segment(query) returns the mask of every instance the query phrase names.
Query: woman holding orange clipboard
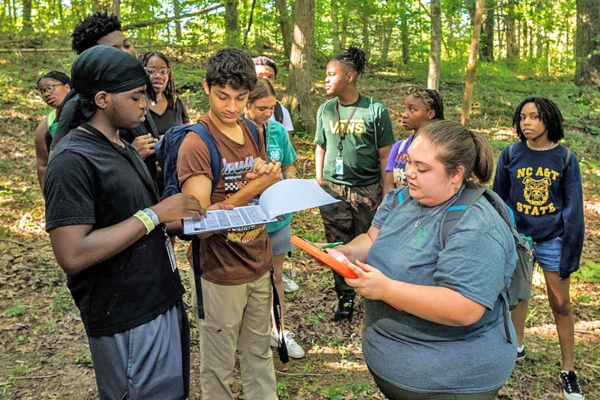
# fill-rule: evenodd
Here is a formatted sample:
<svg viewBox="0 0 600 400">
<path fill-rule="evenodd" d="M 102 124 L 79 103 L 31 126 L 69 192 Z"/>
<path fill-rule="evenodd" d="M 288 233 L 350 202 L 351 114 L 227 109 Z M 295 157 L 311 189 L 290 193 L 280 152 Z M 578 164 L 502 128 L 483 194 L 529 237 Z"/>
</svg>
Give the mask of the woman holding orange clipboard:
<svg viewBox="0 0 600 400">
<path fill-rule="evenodd" d="M 388 399 L 441 399 L 456 398 L 474 400 L 495 399 L 500 388 L 509 377 L 514 366 L 516 353 L 514 328 L 509 318 L 503 314 L 502 293 L 508 285 L 516 262 L 515 243 L 507 225 L 489 202 L 480 196 L 450 231 L 443 247 L 440 241 L 439 232 L 445 213 L 465 187 L 487 182 L 492 177 L 493 159 L 490 147 L 482 137 L 451 121 L 437 121 L 422 127 L 409 148 L 406 169 L 408 181 L 408 195 L 401 200 L 397 196 L 401 189 L 390 191 L 384 199 L 367 233 L 359 236 L 347 244 L 326 250 L 333 257 L 344 262 L 358 278 L 345 281 L 365 298 L 366 321 L 362 345 L 366 362 L 379 388 Z"/>
</svg>

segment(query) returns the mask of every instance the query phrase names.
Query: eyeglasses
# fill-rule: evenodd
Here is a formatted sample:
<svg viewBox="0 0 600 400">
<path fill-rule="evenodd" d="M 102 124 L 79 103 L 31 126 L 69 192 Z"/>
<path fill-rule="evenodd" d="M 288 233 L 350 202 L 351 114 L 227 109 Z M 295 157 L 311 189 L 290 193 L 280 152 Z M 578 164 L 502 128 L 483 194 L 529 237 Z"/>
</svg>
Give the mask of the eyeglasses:
<svg viewBox="0 0 600 400">
<path fill-rule="evenodd" d="M 162 68 L 158 69 L 152 68 L 145 68 L 146 72 L 151 76 L 156 74 L 157 73 L 158 73 L 163 76 L 168 76 L 170 72 L 170 68 Z"/>
<path fill-rule="evenodd" d="M 43 97 L 46 93 L 51 94 L 55 91 L 56 87 L 60 86 L 64 86 L 67 84 L 51 84 L 53 85 L 48 85 L 48 86 L 42 89 L 39 89 L 39 92 Z"/>
</svg>

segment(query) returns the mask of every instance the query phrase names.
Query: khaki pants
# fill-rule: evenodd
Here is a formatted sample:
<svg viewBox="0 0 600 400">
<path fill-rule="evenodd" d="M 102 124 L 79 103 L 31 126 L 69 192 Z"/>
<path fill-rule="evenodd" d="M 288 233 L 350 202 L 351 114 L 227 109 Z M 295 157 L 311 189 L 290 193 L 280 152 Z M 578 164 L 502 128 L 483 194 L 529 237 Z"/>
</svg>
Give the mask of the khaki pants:
<svg viewBox="0 0 600 400">
<path fill-rule="evenodd" d="M 235 364 L 235 355 L 238 350 L 243 388 L 247 400 L 277 400 L 274 366 L 270 346 L 270 312 L 272 293 L 269 271 L 261 277 L 246 284 L 228 286 L 214 284 L 202 279 L 202 288 L 205 316 L 200 322 L 201 374 L 202 400 L 220 400 L 233 399 L 230 385 Z"/>
</svg>

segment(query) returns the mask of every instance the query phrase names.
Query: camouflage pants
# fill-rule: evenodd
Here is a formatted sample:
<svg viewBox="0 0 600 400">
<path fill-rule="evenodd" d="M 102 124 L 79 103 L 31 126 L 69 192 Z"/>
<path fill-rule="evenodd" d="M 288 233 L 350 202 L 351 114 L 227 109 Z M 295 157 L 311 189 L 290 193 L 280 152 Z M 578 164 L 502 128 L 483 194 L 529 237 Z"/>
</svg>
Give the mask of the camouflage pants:
<svg viewBox="0 0 600 400">
<path fill-rule="evenodd" d="M 325 181 L 322 186 L 325 191 L 335 198 L 342 201 L 320 207 L 320 212 L 323 222 L 327 242 L 339 242 L 348 243 L 357 236 L 368 231 L 371 225 L 372 220 L 383 196 L 381 183 L 364 186 L 352 186 L 340 185 Z M 334 271 L 335 289 L 338 296 L 354 296 L 354 289 L 347 285 L 343 277 Z"/>
</svg>

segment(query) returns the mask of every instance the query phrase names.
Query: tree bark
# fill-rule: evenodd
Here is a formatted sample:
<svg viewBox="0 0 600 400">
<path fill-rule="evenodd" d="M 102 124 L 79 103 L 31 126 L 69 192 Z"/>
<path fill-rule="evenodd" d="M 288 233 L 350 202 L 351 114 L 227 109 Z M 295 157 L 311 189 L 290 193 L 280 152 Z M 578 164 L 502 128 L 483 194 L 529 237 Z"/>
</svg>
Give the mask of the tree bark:
<svg viewBox="0 0 600 400">
<path fill-rule="evenodd" d="M 515 63 L 515 62 L 518 57 L 518 48 L 516 35 L 515 16 L 515 4 L 513 0 L 508 0 L 508 7 L 506 19 L 506 35 L 507 57 L 507 62 L 509 66 Z"/>
<path fill-rule="evenodd" d="M 112 14 L 116 15 L 118 18 L 120 15 L 120 4 L 121 6 L 120 0 L 113 0 L 112 5 Z"/>
<path fill-rule="evenodd" d="M 600 9 L 597 0 L 577 0 L 577 27 L 575 48 L 576 68 L 574 80 L 576 85 L 581 86 L 596 84 L 594 85 L 600 85 Z"/>
<path fill-rule="evenodd" d="M 296 117 L 294 121 L 298 121 L 303 128 L 308 131 L 314 131 L 315 124 L 314 119 L 314 114 L 311 110 L 310 104 L 311 96 L 311 84 L 314 34 L 315 0 L 295 0 L 294 23 L 294 31 L 292 48 L 290 60 L 289 77 L 286 93 L 283 97 L 282 101 Z"/>
<path fill-rule="evenodd" d="M 401 9 L 400 29 L 402 56 L 402 65 L 408 65 L 410 60 L 410 42 L 409 38 L 408 17 L 408 11 L 405 4 L 404 4 Z"/>
<path fill-rule="evenodd" d="M 467 67 L 466 81 L 461 110 L 461 123 L 467 128 L 469 124 L 470 111 L 476 71 L 478 50 L 482 23 L 482 19 L 484 4 L 484 0 L 476 0 L 476 5 L 473 23 L 473 28 L 469 59 Z"/>
<path fill-rule="evenodd" d="M 23 31 L 26 32 L 30 32 L 32 29 L 32 19 L 31 21 L 32 13 L 32 0 L 23 0 Z"/>
<path fill-rule="evenodd" d="M 280 17 L 280 24 L 283 42 L 285 56 L 289 59 L 290 57 L 292 45 L 292 33 L 290 24 L 291 18 L 288 11 L 287 6 L 287 0 L 276 0 L 276 5 L 278 9 Z"/>
<path fill-rule="evenodd" d="M 177 42 L 181 42 L 182 37 L 181 24 L 181 8 L 180 1 L 178 0 L 173 0 L 174 15 L 175 19 L 175 28 L 176 40 Z"/>
<path fill-rule="evenodd" d="M 234 47 L 239 47 L 239 36 L 238 13 L 238 0 L 226 0 L 225 5 L 225 18 L 226 40 L 226 45 Z"/>
<path fill-rule="evenodd" d="M 485 62 L 489 62 L 494 61 L 494 40 L 495 18 L 495 0 L 486 0 L 486 7 L 487 11 L 483 31 L 481 37 L 481 44 L 480 59 Z"/>
<path fill-rule="evenodd" d="M 428 80 L 427 87 L 431 89 L 438 90 L 439 86 L 441 57 L 442 27 L 441 16 L 441 0 L 431 0 L 431 37 L 429 61 Z"/>
<path fill-rule="evenodd" d="M 332 23 L 331 21 L 332 31 L 332 41 L 333 53 L 336 54 L 340 52 L 341 48 L 340 38 L 339 17 L 339 8 L 336 0 L 331 0 L 330 5 L 331 3 L 331 17 Z"/>
</svg>

